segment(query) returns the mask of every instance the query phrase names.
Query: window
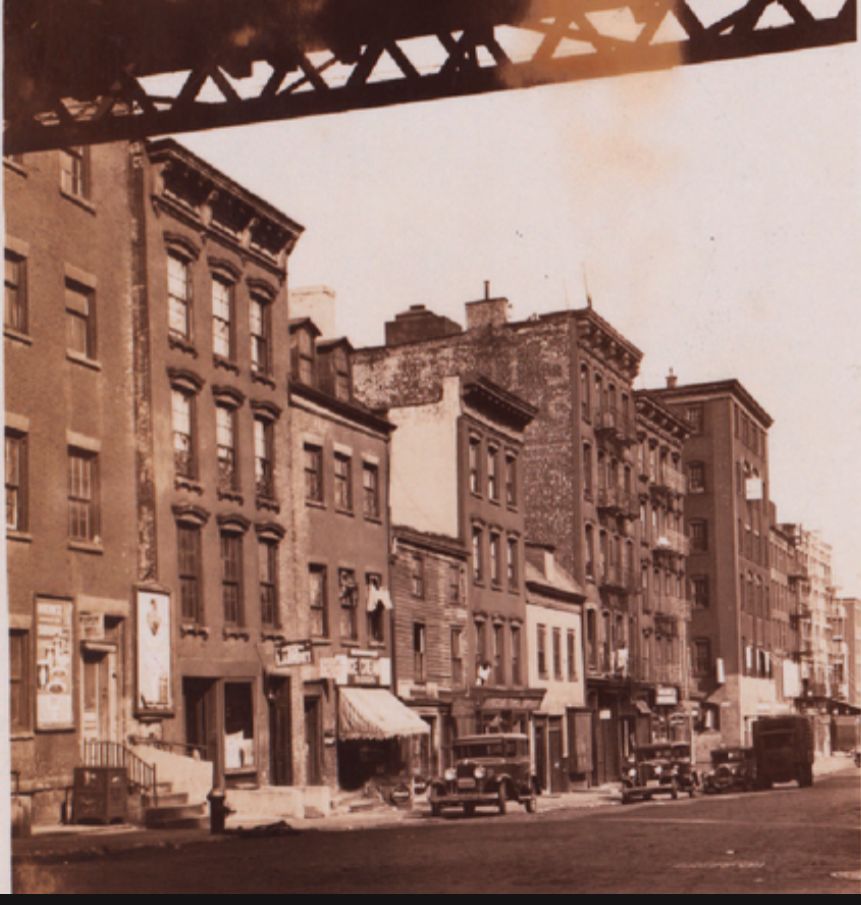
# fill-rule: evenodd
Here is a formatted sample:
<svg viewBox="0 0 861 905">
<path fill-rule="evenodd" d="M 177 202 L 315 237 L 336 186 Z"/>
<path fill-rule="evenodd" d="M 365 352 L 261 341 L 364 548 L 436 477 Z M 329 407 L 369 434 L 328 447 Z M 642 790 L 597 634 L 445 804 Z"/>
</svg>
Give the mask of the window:
<svg viewBox="0 0 861 905">
<path fill-rule="evenodd" d="M 462 630 L 459 628 L 451 628 L 451 664 L 452 684 L 460 687 L 463 683 L 463 667 Z"/>
<path fill-rule="evenodd" d="M 594 580 L 596 576 L 595 561 L 595 548 L 594 527 L 590 524 L 585 525 L 585 550 L 586 554 L 585 569 L 586 578 Z"/>
<path fill-rule="evenodd" d="M 510 656 L 511 668 L 511 680 L 513 685 L 519 685 L 522 683 L 521 666 L 521 634 L 519 626 L 512 625 L 510 631 L 510 638 L 511 652 Z"/>
<path fill-rule="evenodd" d="M 479 495 L 481 490 L 479 460 L 480 462 L 480 445 L 481 441 L 476 437 L 470 437 L 469 442 L 469 486 L 472 493 Z"/>
<path fill-rule="evenodd" d="M 91 190 L 90 179 L 90 151 L 88 146 L 74 147 L 60 151 L 60 183 L 62 191 L 77 198 L 89 199 Z"/>
<path fill-rule="evenodd" d="M 366 574 L 366 594 L 369 601 L 367 619 L 368 637 L 369 641 L 381 644 L 385 641 L 384 617 L 386 610 L 385 606 L 379 602 L 371 609 L 372 594 L 382 589 L 382 577 L 378 574 Z"/>
<path fill-rule="evenodd" d="M 271 500 L 275 498 L 273 448 L 273 427 L 270 421 L 259 418 L 254 418 L 254 444 L 256 493 L 258 497 Z"/>
<path fill-rule="evenodd" d="M 707 522 L 700 520 L 690 522 L 691 552 L 695 553 L 708 551 L 708 541 Z"/>
<path fill-rule="evenodd" d="M 347 353 L 343 348 L 338 348 L 332 353 L 333 357 L 334 377 L 334 394 L 336 398 L 345 401 L 350 401 L 352 395 L 351 388 L 351 378 L 349 360 Z"/>
<path fill-rule="evenodd" d="M 593 495 L 593 472 L 592 449 L 589 444 L 584 444 L 583 449 L 582 463 L 584 495 L 587 500 L 591 500 Z"/>
<path fill-rule="evenodd" d="M 487 661 L 487 642 L 486 631 L 487 627 L 486 622 L 482 619 L 476 619 L 475 623 L 476 639 L 476 663 L 479 668 L 483 668 Z"/>
<path fill-rule="evenodd" d="M 326 567 L 321 565 L 309 565 L 309 600 L 311 619 L 311 634 L 315 637 L 328 637 L 327 589 L 326 576 Z"/>
<path fill-rule="evenodd" d="M 509 589 L 515 591 L 519 589 L 518 566 L 519 553 L 518 546 L 518 541 L 514 538 L 508 538 L 507 543 L 507 571 L 508 585 Z"/>
<path fill-rule="evenodd" d="M 421 554 L 413 554 L 410 559 L 410 571 L 412 595 L 418 598 L 424 598 L 424 563 Z"/>
<path fill-rule="evenodd" d="M 9 637 L 9 692 L 10 696 L 9 721 L 9 729 L 11 733 L 26 731 L 30 728 L 29 673 L 29 636 L 27 632 L 11 631 Z"/>
<path fill-rule="evenodd" d="M 339 579 L 339 596 L 341 621 L 340 626 L 340 634 L 342 639 L 349 640 L 358 640 L 357 608 L 358 604 L 358 587 L 355 580 L 355 573 L 349 569 L 339 569 L 338 575 Z"/>
<path fill-rule="evenodd" d="M 487 495 L 489 500 L 498 500 L 499 496 L 499 490 L 497 469 L 498 457 L 498 450 L 492 446 L 488 446 L 487 451 Z"/>
<path fill-rule="evenodd" d="M 562 632 L 560 627 L 553 627 L 552 632 L 553 666 L 554 680 L 561 681 L 563 677 L 562 650 Z"/>
<path fill-rule="evenodd" d="M 348 511 L 352 511 L 351 476 L 351 461 L 350 457 L 342 454 L 336 453 L 334 457 L 334 481 L 335 503 L 336 508 Z"/>
<path fill-rule="evenodd" d="M 582 364 L 580 371 L 580 383 L 581 411 L 582 417 L 587 423 L 591 421 L 590 392 L 589 372 L 587 364 Z"/>
<path fill-rule="evenodd" d="M 596 611 L 589 608 L 586 612 L 586 650 L 588 667 L 593 670 L 597 669 L 598 660 L 597 637 L 597 616 Z"/>
<path fill-rule="evenodd" d="M 506 500 L 508 505 L 513 507 L 517 505 L 517 457 L 512 453 L 507 453 L 505 460 L 505 465 L 506 471 L 505 475 L 506 483 Z"/>
<path fill-rule="evenodd" d="M 96 359 L 95 304 L 95 292 L 90 288 L 68 280 L 65 289 L 65 298 L 67 322 L 67 349 L 72 353 L 91 360 Z"/>
<path fill-rule="evenodd" d="M 242 682 L 224 681 L 224 767 L 225 772 L 253 769 L 255 763 L 254 716 L 255 712 L 253 683 L 249 681 Z"/>
<path fill-rule="evenodd" d="M 5 267 L 4 326 L 21 333 L 27 332 L 26 259 L 6 249 L 5 254 Z"/>
<path fill-rule="evenodd" d="M 379 490 L 379 470 L 377 465 L 372 463 L 364 462 L 362 479 L 363 481 L 363 510 L 365 518 L 377 519 L 380 515 Z"/>
<path fill-rule="evenodd" d="M 686 413 L 687 419 L 691 425 L 693 433 L 702 433 L 703 429 L 703 419 L 704 411 L 702 405 L 696 405 L 694 406 L 688 406 Z"/>
<path fill-rule="evenodd" d="M 413 623 L 413 630 L 414 673 L 413 677 L 416 682 L 426 682 L 426 626 L 422 623 Z"/>
<path fill-rule="evenodd" d="M 472 551 L 473 573 L 474 581 L 478 583 L 483 582 L 484 578 L 483 553 L 483 529 L 478 525 L 473 525 L 472 530 Z"/>
<path fill-rule="evenodd" d="M 23 434 L 7 432 L 5 436 L 5 483 L 6 505 L 6 529 L 14 531 L 26 531 L 28 526 L 27 511 L 27 437 Z"/>
<path fill-rule="evenodd" d="M 692 601 L 694 606 L 700 608 L 707 608 L 709 605 L 709 584 L 708 577 L 704 576 L 692 577 Z"/>
<path fill-rule="evenodd" d="M 262 625 L 278 626 L 279 622 L 278 613 L 278 587 L 277 583 L 278 567 L 278 546 L 274 542 L 261 540 L 258 544 L 258 567 L 261 613 L 261 621 Z"/>
<path fill-rule="evenodd" d="M 540 678 L 544 679 L 548 678 L 547 649 L 546 650 L 547 637 L 547 630 L 545 625 L 539 624 L 536 630 L 536 641 L 537 663 L 538 674 Z"/>
<path fill-rule="evenodd" d="M 96 541 L 98 537 L 98 505 L 97 458 L 95 454 L 74 449 L 69 449 L 69 536 L 71 540 L 90 542 Z"/>
<path fill-rule="evenodd" d="M 196 450 L 194 425 L 195 421 L 195 398 L 193 394 L 174 388 L 172 392 L 172 408 L 174 463 L 176 476 L 192 480 L 196 478 Z"/>
<path fill-rule="evenodd" d="M 711 660 L 710 643 L 708 639 L 696 639 L 693 645 L 693 661 L 692 666 L 694 674 L 698 676 L 708 676 L 711 666 Z"/>
<path fill-rule="evenodd" d="M 222 586 L 223 613 L 225 623 L 232 625 L 244 625 L 242 582 L 242 536 L 224 531 L 221 534 Z"/>
<path fill-rule="evenodd" d="M 236 446 L 236 410 L 222 405 L 216 405 L 216 434 L 218 477 L 218 489 L 222 492 L 232 492 L 237 490 L 239 485 L 238 478 Z"/>
<path fill-rule="evenodd" d="M 461 572 L 459 567 L 451 564 L 448 571 L 449 577 L 449 603 L 456 605 L 461 605 Z"/>
<path fill-rule="evenodd" d="M 291 351 L 292 361 L 292 378 L 307 386 L 315 386 L 315 351 L 314 340 L 309 329 L 299 329 L 294 334 L 293 347 Z"/>
<path fill-rule="evenodd" d="M 201 583 L 201 532 L 198 526 L 179 524 L 177 537 L 178 545 L 178 563 L 180 587 L 181 618 L 197 623 L 203 622 Z"/>
<path fill-rule="evenodd" d="M 305 494 L 306 501 L 322 503 L 323 499 L 322 452 L 322 448 L 306 444 L 304 448 Z"/>
<path fill-rule="evenodd" d="M 272 375 L 271 346 L 271 309 L 269 301 L 260 296 L 252 294 L 249 303 L 249 327 L 251 347 L 251 365 L 252 373 L 259 376 L 268 377 Z"/>
<path fill-rule="evenodd" d="M 576 632 L 572 629 L 567 629 L 567 675 L 568 681 L 574 682 L 578 680 L 576 649 Z"/>
<path fill-rule="evenodd" d="M 700 462 L 691 462 L 688 467 L 688 488 L 689 492 L 701 492 L 705 490 L 705 470 L 704 463 Z"/>
<path fill-rule="evenodd" d="M 185 258 L 169 253 L 167 258 L 168 268 L 168 305 L 169 333 L 173 336 L 187 341 L 191 341 L 192 333 L 191 302 L 192 296 L 192 287 L 189 264 Z"/>
<path fill-rule="evenodd" d="M 493 680 L 495 685 L 505 685 L 504 655 L 504 642 L 503 638 L 504 626 L 501 624 L 494 624 L 492 637 L 493 639 Z"/>
<path fill-rule="evenodd" d="M 232 284 L 221 278 L 213 276 L 212 283 L 213 350 L 214 354 L 224 359 L 230 360 L 234 359 L 234 292 Z"/>
<path fill-rule="evenodd" d="M 490 537 L 490 559 L 491 581 L 494 585 L 499 585 L 502 583 L 501 546 L 501 539 L 499 533 L 491 532 Z"/>
</svg>

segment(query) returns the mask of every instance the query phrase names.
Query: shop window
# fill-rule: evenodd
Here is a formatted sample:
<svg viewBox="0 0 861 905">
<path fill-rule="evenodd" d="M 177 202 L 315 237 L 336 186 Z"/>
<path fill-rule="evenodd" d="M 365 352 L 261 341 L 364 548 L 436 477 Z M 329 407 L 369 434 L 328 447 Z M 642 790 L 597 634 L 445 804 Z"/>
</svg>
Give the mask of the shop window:
<svg viewBox="0 0 861 905">
<path fill-rule="evenodd" d="M 224 682 L 224 693 L 225 734 L 224 743 L 224 764 L 225 772 L 245 771 L 255 768 L 256 759 L 255 755 L 253 685 L 249 682 Z"/>
</svg>

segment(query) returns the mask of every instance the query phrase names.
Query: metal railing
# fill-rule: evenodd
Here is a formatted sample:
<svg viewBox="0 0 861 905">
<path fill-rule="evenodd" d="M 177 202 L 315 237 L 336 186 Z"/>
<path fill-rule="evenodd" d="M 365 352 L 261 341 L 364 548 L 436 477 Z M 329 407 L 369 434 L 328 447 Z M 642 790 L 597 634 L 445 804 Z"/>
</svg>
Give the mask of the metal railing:
<svg viewBox="0 0 861 905">
<path fill-rule="evenodd" d="M 115 742 L 90 740 L 85 740 L 83 762 L 84 767 L 118 767 L 126 770 L 130 784 L 145 793 L 151 795 L 156 805 L 158 794 L 157 769 L 155 765 L 149 764 L 123 745 Z"/>
<path fill-rule="evenodd" d="M 130 743 L 137 746 L 149 746 L 154 748 L 172 753 L 180 752 L 185 756 L 191 756 L 201 760 L 206 760 L 207 746 L 166 740 L 157 738 L 153 738 L 146 736 L 129 736 Z"/>
</svg>

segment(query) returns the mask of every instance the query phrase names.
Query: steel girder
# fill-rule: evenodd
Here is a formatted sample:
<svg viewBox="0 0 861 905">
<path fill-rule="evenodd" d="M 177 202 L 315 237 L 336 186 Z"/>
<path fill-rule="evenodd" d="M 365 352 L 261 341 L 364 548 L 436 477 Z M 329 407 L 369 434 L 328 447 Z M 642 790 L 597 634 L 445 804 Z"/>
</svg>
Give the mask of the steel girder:
<svg viewBox="0 0 861 905">
<path fill-rule="evenodd" d="M 856 41 L 856 0 L 831 0 L 831 15 L 819 13 L 820 0 L 561 0 L 166 0 L 5 0 L 5 154 L 340 112 L 638 72 Z M 725 11 L 715 20 L 716 5 Z"/>
</svg>

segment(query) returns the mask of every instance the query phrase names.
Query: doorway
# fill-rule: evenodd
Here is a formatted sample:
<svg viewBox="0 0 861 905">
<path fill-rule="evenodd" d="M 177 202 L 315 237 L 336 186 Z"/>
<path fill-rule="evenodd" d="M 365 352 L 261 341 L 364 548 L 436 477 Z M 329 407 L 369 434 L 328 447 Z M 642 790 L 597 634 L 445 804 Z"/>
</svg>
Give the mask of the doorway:
<svg viewBox="0 0 861 905">
<path fill-rule="evenodd" d="M 186 742 L 191 749 L 188 753 L 192 754 L 195 749 L 202 760 L 215 764 L 215 775 L 222 775 L 221 766 L 218 759 L 217 680 L 185 677 L 182 684 L 185 714 L 186 734 Z"/>
<path fill-rule="evenodd" d="M 310 786 L 317 786 L 322 784 L 322 711 L 320 697 L 305 697 L 304 704 L 306 763 L 306 784 Z"/>
<path fill-rule="evenodd" d="M 82 649 L 82 738 L 84 743 L 102 741 L 118 742 L 120 738 L 119 725 L 119 681 L 117 665 L 118 655 L 116 648 L 106 645 L 101 645 L 97 650 L 92 646 Z"/>
<path fill-rule="evenodd" d="M 270 678 L 269 697 L 270 757 L 270 784 L 276 786 L 288 786 L 293 785 L 291 701 L 291 692 L 290 679 L 285 677 Z"/>
</svg>

